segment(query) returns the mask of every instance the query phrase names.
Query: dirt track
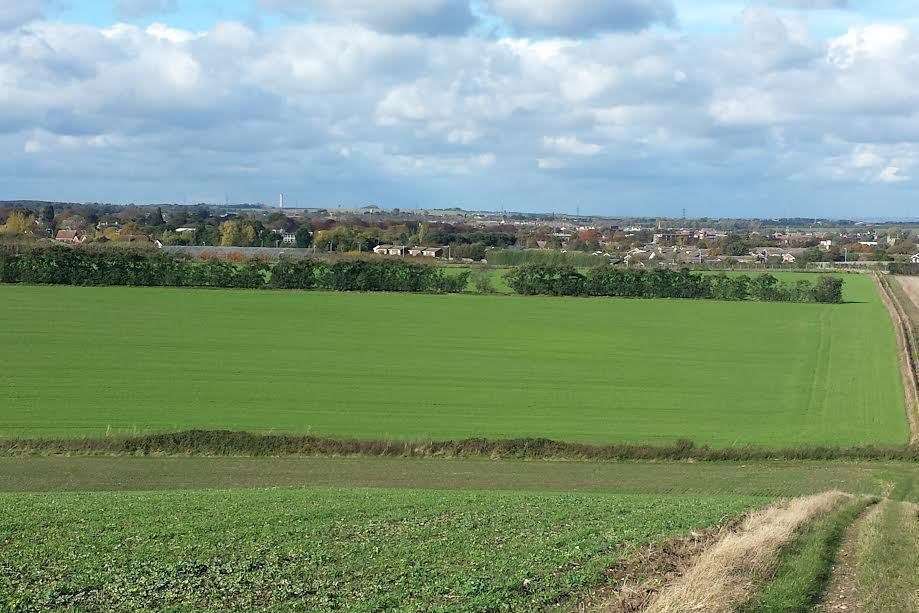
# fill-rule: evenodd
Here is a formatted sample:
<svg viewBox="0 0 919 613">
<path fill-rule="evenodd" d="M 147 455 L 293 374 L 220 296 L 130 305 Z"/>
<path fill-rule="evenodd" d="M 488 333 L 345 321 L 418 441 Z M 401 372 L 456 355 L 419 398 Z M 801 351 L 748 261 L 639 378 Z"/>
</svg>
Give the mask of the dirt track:
<svg viewBox="0 0 919 613">
<path fill-rule="evenodd" d="M 919 308 L 919 276 L 897 276 L 896 279 L 901 285 L 906 293 L 910 298 L 917 308 Z"/>
</svg>

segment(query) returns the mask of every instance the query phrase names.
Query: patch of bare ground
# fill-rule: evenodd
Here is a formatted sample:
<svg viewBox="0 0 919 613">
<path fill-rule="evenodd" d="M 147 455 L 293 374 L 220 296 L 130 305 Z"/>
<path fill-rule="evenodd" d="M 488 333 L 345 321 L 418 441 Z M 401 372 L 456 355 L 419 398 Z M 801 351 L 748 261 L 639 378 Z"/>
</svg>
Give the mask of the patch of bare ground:
<svg viewBox="0 0 919 613">
<path fill-rule="evenodd" d="M 896 280 L 901 286 L 906 294 L 917 308 L 919 308 L 919 276 L 895 276 Z"/>
<path fill-rule="evenodd" d="M 685 572 L 696 556 L 738 526 L 742 520 L 738 519 L 716 527 L 697 531 L 644 547 L 606 571 L 606 586 L 590 593 L 571 608 L 571 612 L 588 613 L 630 613 L 644 610 L 662 588 Z"/>
<path fill-rule="evenodd" d="M 857 570 L 858 544 L 860 532 L 867 523 L 873 521 L 881 508 L 881 504 L 875 504 L 867 510 L 847 528 L 841 545 L 837 553 L 832 572 L 821 604 L 815 610 L 820 613 L 861 613 L 858 596 Z"/>
<path fill-rule="evenodd" d="M 899 361 L 904 388 L 906 410 L 911 432 L 910 444 L 919 444 L 919 383 L 917 383 L 917 365 L 915 361 L 917 356 L 916 340 L 914 336 L 912 324 L 903 305 L 899 301 L 895 292 L 890 287 L 890 278 L 882 278 L 875 273 L 875 278 L 882 301 L 887 309 L 893 322 L 898 349 Z"/>
<path fill-rule="evenodd" d="M 687 571 L 663 589 L 644 611 L 651 613 L 730 613 L 751 598 L 758 585 L 774 571 L 780 549 L 791 541 L 802 527 L 817 517 L 833 510 L 845 501 L 853 499 L 851 495 L 836 491 L 832 491 L 779 503 L 748 515 L 735 532 L 728 533 L 698 555 Z"/>
</svg>

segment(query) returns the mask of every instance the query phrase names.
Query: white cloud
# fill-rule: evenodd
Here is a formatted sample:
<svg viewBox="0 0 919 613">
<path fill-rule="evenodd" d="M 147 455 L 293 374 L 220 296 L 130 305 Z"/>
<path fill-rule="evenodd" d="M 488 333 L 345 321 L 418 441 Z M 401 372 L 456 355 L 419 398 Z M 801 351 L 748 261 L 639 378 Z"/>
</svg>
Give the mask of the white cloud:
<svg viewBox="0 0 919 613">
<path fill-rule="evenodd" d="M 828 45 L 827 60 L 831 63 L 841 68 L 850 68 L 859 61 L 895 60 L 903 55 L 904 47 L 911 37 L 910 31 L 906 27 L 895 25 L 872 25 L 850 29 L 846 34 L 831 40 Z"/>
<path fill-rule="evenodd" d="M 720 201 L 732 206 L 739 186 L 770 181 L 761 191 L 782 190 L 790 177 L 807 184 L 783 198 L 811 203 L 822 188 L 829 206 L 850 197 L 852 186 L 908 193 L 919 168 L 919 42 L 907 26 L 860 26 L 831 39 L 813 33 L 799 16 L 759 9 L 743 13 L 734 32 L 700 37 L 656 28 L 639 32 L 604 32 L 582 38 L 450 37 L 391 33 L 346 14 L 264 30 L 228 21 L 200 33 L 179 28 L 168 20 L 145 27 L 123 23 L 105 28 L 41 21 L 0 33 L 0 145 L 8 154 L 0 159 L 0 183 L 21 194 L 32 186 L 59 185 L 63 191 L 98 185 L 87 197 L 105 200 L 107 190 L 145 190 L 160 200 L 174 198 L 184 181 L 202 193 L 251 190 L 255 200 L 264 186 L 297 185 L 319 205 L 376 194 L 394 206 L 432 201 L 489 205 L 492 198 L 551 210 L 555 199 L 632 192 L 636 208 L 693 193 L 703 206 Z"/>
<path fill-rule="evenodd" d="M 889 166 L 881 170 L 877 177 L 878 182 L 885 183 L 898 183 L 911 180 L 910 178 L 901 174 L 901 169 L 894 166 Z"/>
<path fill-rule="evenodd" d="M 583 142 L 574 136 L 561 136 L 557 137 L 543 137 L 543 145 L 545 149 L 564 155 L 591 156 L 599 154 L 603 150 L 602 146 L 592 143 Z"/>
</svg>

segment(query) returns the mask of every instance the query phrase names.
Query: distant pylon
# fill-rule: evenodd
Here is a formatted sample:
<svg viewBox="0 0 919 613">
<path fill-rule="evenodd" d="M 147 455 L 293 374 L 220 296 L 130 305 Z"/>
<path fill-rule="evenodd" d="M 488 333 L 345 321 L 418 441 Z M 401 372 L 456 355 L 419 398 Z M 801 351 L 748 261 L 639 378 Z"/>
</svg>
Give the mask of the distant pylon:
<svg viewBox="0 0 919 613">
<path fill-rule="evenodd" d="M 282 192 L 280 195 L 279 193 L 279 208 L 282 209 L 284 208 L 284 197 Z"/>
</svg>

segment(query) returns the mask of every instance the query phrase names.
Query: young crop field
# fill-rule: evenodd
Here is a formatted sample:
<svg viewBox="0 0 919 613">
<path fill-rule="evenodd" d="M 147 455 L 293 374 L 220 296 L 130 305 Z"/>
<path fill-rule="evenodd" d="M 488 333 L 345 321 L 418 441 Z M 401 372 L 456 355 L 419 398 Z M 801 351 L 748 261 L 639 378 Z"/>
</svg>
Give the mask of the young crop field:
<svg viewBox="0 0 919 613">
<path fill-rule="evenodd" d="M 255 607 L 282 610 L 529 610 L 569 599 L 604 583 L 604 570 L 644 545 L 718 523 L 765 503 L 767 499 L 735 496 L 701 497 L 345 489 L 318 489 L 52 494 L 0 494 L 0 609 L 26 611 L 58 609 L 173 610 L 242 610 Z"/>
<path fill-rule="evenodd" d="M 543 437 L 586 442 L 660 442 L 683 438 L 714 445 L 903 444 L 907 430 L 892 324 L 869 276 L 846 276 L 846 305 L 741 302 L 554 298 L 508 296 L 367 294 L 277 291 L 0 286 L 0 389 L 0 436 L 84 435 L 194 428 L 300 432 L 357 438 L 438 439 L 469 437 Z"/>
<path fill-rule="evenodd" d="M 867 496 L 887 496 L 894 499 L 919 502 L 919 465 L 900 462 L 759 461 L 755 462 L 622 462 L 538 461 L 425 458 L 348 457 L 30 457 L 0 457 L 0 492 L 23 492 L 253 488 L 258 487 L 365 487 L 419 489 L 496 490 L 705 496 L 728 495 L 769 497 L 803 496 L 835 489 Z"/>
</svg>

